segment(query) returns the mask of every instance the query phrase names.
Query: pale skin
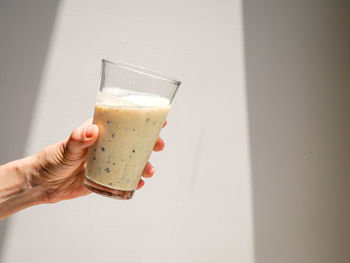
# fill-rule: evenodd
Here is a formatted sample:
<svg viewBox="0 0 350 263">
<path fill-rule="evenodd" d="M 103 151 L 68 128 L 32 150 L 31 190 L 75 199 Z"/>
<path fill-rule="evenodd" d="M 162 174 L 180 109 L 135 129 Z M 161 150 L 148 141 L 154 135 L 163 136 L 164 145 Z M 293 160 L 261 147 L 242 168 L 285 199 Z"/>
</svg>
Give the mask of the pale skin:
<svg viewBox="0 0 350 263">
<path fill-rule="evenodd" d="M 89 119 L 77 128 L 75 128 L 69 137 L 61 141 L 48 146 L 36 154 L 28 157 L 5 164 L 0 167 L 0 219 L 3 219 L 25 208 L 40 204 L 47 204 L 75 198 L 87 195 L 91 192 L 83 186 L 88 147 L 92 145 L 97 139 L 99 130 L 97 126 L 92 124 L 92 119 Z M 142 178 L 149 178 L 153 176 L 155 171 L 154 167 L 148 162 L 143 171 Z M 154 147 L 153 151 L 161 151 L 164 147 L 164 141 L 160 138 L 158 138 Z M 141 178 L 136 189 L 140 189 L 145 183 Z"/>
</svg>

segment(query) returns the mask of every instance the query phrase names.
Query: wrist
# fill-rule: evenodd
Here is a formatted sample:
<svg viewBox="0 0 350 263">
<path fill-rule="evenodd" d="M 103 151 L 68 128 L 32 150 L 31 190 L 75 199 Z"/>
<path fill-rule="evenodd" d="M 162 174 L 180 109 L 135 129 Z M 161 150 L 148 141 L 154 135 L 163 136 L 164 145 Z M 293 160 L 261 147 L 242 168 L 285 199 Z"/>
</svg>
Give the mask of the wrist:
<svg viewBox="0 0 350 263">
<path fill-rule="evenodd" d="M 26 177 L 26 184 L 24 190 L 26 192 L 28 192 L 28 196 L 30 193 L 31 198 L 30 198 L 33 205 L 35 204 L 39 204 L 46 203 L 47 201 L 47 197 L 45 189 L 40 176 L 41 171 L 40 160 L 39 154 L 38 153 L 25 158 L 26 162 L 24 165 L 24 169 L 25 169 L 24 173 Z"/>
<path fill-rule="evenodd" d="M 37 155 L 34 155 L 15 161 L 7 163 L 7 164 L 0 166 L 0 218 L 3 218 L 25 208 L 38 204 L 45 203 L 45 192 L 42 186 L 38 184 L 36 178 L 38 178 L 38 172 L 37 165 L 38 167 Z"/>
<path fill-rule="evenodd" d="M 32 158 L 27 157 L 27 158 L 22 159 L 7 163 L 0 167 L 0 199 L 3 200 L 23 191 L 29 187 L 30 173 L 30 167 L 32 162 Z"/>
</svg>

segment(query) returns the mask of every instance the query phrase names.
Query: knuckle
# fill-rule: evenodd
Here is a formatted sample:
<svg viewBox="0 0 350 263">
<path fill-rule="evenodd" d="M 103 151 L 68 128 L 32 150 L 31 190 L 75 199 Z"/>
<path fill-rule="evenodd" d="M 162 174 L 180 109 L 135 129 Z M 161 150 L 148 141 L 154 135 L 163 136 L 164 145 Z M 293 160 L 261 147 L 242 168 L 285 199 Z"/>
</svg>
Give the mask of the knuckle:
<svg viewBox="0 0 350 263">
<path fill-rule="evenodd" d="M 77 143 L 81 143 L 83 141 L 82 137 L 83 139 L 82 132 L 83 132 L 81 128 L 80 130 L 79 126 L 78 128 L 75 128 L 72 133 L 70 137 L 71 141 Z"/>
</svg>

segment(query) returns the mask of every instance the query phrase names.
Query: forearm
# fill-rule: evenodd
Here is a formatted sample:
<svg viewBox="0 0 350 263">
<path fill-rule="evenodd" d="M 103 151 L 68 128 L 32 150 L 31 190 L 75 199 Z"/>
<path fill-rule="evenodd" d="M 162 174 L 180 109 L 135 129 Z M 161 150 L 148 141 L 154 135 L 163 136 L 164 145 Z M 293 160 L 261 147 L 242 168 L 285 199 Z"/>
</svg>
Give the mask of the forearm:
<svg viewBox="0 0 350 263">
<path fill-rule="evenodd" d="M 2 219 L 32 205 L 43 203 L 44 192 L 40 185 L 34 186 L 30 183 L 36 172 L 36 155 L 33 155 L 26 158 L 14 161 L 0 166 L 0 219 Z"/>
</svg>

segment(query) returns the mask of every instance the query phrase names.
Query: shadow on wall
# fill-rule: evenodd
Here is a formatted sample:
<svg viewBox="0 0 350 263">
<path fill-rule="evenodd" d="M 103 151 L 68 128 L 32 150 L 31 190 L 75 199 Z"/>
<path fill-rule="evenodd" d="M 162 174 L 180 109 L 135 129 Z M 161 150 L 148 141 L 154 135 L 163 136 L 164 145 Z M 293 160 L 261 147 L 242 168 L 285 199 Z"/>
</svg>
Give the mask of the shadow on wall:
<svg viewBox="0 0 350 263">
<path fill-rule="evenodd" d="M 309 263 L 350 262 L 350 167 L 349 163 L 350 149 L 349 145 L 350 125 L 350 80 L 349 76 L 350 62 L 349 20 L 350 4 L 346 1 L 306 1 L 248 0 L 244 2 L 244 18 L 248 106 L 253 195 L 255 253 L 256 263 Z"/>
<path fill-rule="evenodd" d="M 57 12 L 59 1 L 33 0 L 28 1 L 12 0 L 1 0 L 0 5 L 0 111 L 0 122 L 2 125 L 0 135 L 1 148 L 0 155 L 0 164 L 23 157 L 24 148 L 26 144 L 27 134 L 30 127 L 33 112 L 38 94 L 41 77 L 43 71 L 52 32 Z M 0 262 L 4 253 L 3 248 L 6 241 L 6 230 L 11 222 L 10 218 L 0 222 Z"/>
</svg>

